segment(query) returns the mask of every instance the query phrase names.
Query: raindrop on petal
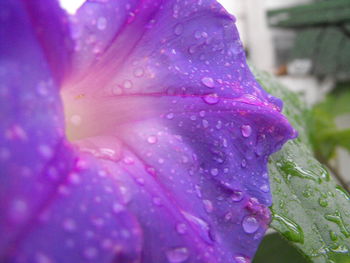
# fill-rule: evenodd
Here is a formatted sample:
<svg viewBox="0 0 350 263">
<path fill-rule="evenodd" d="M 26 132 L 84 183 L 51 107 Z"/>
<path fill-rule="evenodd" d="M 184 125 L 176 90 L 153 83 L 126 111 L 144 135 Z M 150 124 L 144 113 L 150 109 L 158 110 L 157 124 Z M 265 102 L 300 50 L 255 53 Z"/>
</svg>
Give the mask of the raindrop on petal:
<svg viewBox="0 0 350 263">
<path fill-rule="evenodd" d="M 183 30 L 184 29 L 182 24 L 179 24 L 175 25 L 174 31 L 175 35 L 179 35 L 178 36 L 182 34 Z"/>
<path fill-rule="evenodd" d="M 135 77 L 141 77 L 144 75 L 144 71 L 143 68 L 136 68 L 134 71 L 134 72 Z"/>
<path fill-rule="evenodd" d="M 79 115 L 72 115 L 70 119 L 71 124 L 73 124 L 75 126 L 79 126 L 81 124 L 82 120 L 81 116 Z"/>
<path fill-rule="evenodd" d="M 174 113 L 168 113 L 166 116 L 166 118 L 170 120 L 174 118 Z"/>
<path fill-rule="evenodd" d="M 247 166 L 247 162 L 244 158 L 241 163 L 242 168 L 245 168 Z"/>
<path fill-rule="evenodd" d="M 214 88 L 215 84 L 214 80 L 212 79 L 214 78 L 208 77 L 203 77 L 201 80 L 204 85 L 209 88 Z"/>
<path fill-rule="evenodd" d="M 268 193 L 270 189 L 268 184 L 263 184 L 260 188 L 261 191 L 265 193 Z"/>
<path fill-rule="evenodd" d="M 155 135 L 151 135 L 147 138 L 147 142 L 150 144 L 155 144 L 157 141 L 157 137 Z"/>
<path fill-rule="evenodd" d="M 241 128 L 241 130 L 243 137 L 247 137 L 246 138 L 250 136 L 252 132 L 252 129 L 250 125 L 243 125 Z"/>
<path fill-rule="evenodd" d="M 203 200 L 204 207 L 207 213 L 209 213 L 213 212 L 214 208 L 214 207 L 211 201 L 209 200 Z"/>
<path fill-rule="evenodd" d="M 76 230 L 76 224 L 74 220 L 70 219 L 65 219 L 63 222 L 63 229 L 69 232 L 72 232 Z"/>
<path fill-rule="evenodd" d="M 187 225 L 183 223 L 179 223 L 176 225 L 176 229 L 177 233 L 181 234 L 185 234 L 187 231 Z"/>
<path fill-rule="evenodd" d="M 178 247 L 180 248 L 175 248 L 171 249 L 166 252 L 166 256 L 169 262 L 172 263 L 180 263 L 186 261 L 189 257 L 189 252 L 187 248 L 183 247 Z"/>
<path fill-rule="evenodd" d="M 123 85 L 125 89 L 129 89 L 132 88 L 133 84 L 130 80 L 125 80 L 123 84 Z"/>
<path fill-rule="evenodd" d="M 107 23 L 107 21 L 105 17 L 99 17 L 97 21 L 97 27 L 99 30 L 103 30 L 106 29 Z"/>
<path fill-rule="evenodd" d="M 243 198 L 243 192 L 238 190 L 233 190 L 231 197 L 234 202 L 238 202 L 242 200 Z"/>
<path fill-rule="evenodd" d="M 217 94 L 215 93 L 211 94 L 209 94 L 204 96 L 203 98 L 204 102 L 206 102 L 208 104 L 213 105 L 218 103 L 219 102 L 219 98 Z"/>
<path fill-rule="evenodd" d="M 250 263 L 250 260 L 243 256 L 235 256 L 234 259 L 234 263 Z"/>
<path fill-rule="evenodd" d="M 249 234 L 255 233 L 258 229 L 259 227 L 259 223 L 257 219 L 253 216 L 247 216 L 243 219 L 242 226 L 244 231 Z"/>
<path fill-rule="evenodd" d="M 216 168 L 212 168 L 210 171 L 211 175 L 213 176 L 217 176 L 219 174 L 219 170 Z"/>
</svg>

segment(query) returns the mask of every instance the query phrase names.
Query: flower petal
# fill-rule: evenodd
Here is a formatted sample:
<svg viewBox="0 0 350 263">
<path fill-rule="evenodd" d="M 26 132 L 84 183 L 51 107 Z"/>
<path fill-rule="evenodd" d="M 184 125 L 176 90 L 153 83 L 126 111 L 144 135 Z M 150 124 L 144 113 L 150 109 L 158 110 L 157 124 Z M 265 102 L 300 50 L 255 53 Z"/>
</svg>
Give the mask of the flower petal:
<svg viewBox="0 0 350 263">
<path fill-rule="evenodd" d="M 128 49 L 132 49 L 133 43 L 137 42 L 137 40 L 140 34 L 131 35 L 125 30 L 133 21 L 137 14 L 138 16 L 137 26 L 141 32 L 148 22 L 148 20 L 157 9 L 161 1 L 160 0 L 152 1 L 127 0 L 111 1 L 94 1 L 89 0 L 78 10 L 76 15 L 72 17 L 72 21 L 71 26 L 72 36 L 76 43 L 75 50 L 74 64 L 76 72 L 84 75 L 86 69 L 97 63 L 101 54 L 110 47 L 116 48 L 116 42 L 119 42 L 118 47 L 120 50 L 117 60 L 122 61 L 129 53 Z"/>
<path fill-rule="evenodd" d="M 70 30 L 67 16 L 61 8 L 56 0 L 52 0 L 48 1 L 44 0 L 30 0 L 26 1 L 22 1 L 28 15 L 28 19 L 27 23 L 31 24 L 37 39 L 44 52 L 45 57 L 49 64 L 53 75 L 56 80 L 62 80 L 63 77 L 67 77 L 71 70 L 71 62 L 74 45 L 70 35 Z"/>
<path fill-rule="evenodd" d="M 0 180 L 0 262 L 85 262 L 89 260 L 97 262 L 110 262 L 114 260 L 125 262 L 134 262 L 138 259 L 141 235 L 138 224 L 134 217 L 124 210 L 116 188 L 108 178 L 103 177 L 99 169 L 92 164 L 86 169 L 81 168 L 82 161 L 77 159 L 74 152 L 65 140 L 63 114 L 59 91 L 43 52 L 31 26 L 29 16 L 22 1 L 5 0 L 0 3 L 0 19 L 1 23 L 0 38 Z"/>
<path fill-rule="evenodd" d="M 69 87 L 68 92 L 74 95 L 83 94 L 86 98 L 86 105 L 96 105 L 83 117 L 90 118 L 90 125 L 82 129 L 94 135 L 115 136 L 134 160 L 128 169 L 121 161 L 115 166 L 109 164 L 112 175 L 119 179 L 130 196 L 129 208 L 138 217 L 144 232 L 145 246 L 142 254 L 146 262 L 162 262 L 166 260 L 176 262 L 250 262 L 271 218 L 267 206 L 271 205 L 267 167 L 268 156 L 280 148 L 286 140 L 295 137 L 295 132 L 281 114 L 282 102 L 266 93 L 255 80 L 246 64 L 244 51 L 234 24 L 234 19 L 214 1 L 204 0 L 200 1 L 153 1 L 141 1 L 132 21 L 122 25 L 118 32 L 108 43 L 85 74 Z M 177 224 L 183 224 L 182 228 L 190 229 L 187 237 L 177 231 Z M 133 182 L 118 169 L 127 170 Z M 113 20 L 108 17 L 105 23 L 110 24 Z M 175 259 L 169 257 L 174 249 Z M 158 208 L 158 203 L 164 204 L 163 208 Z M 123 162 L 129 163 L 127 155 Z M 160 249 L 152 249 L 155 245 Z"/>
</svg>

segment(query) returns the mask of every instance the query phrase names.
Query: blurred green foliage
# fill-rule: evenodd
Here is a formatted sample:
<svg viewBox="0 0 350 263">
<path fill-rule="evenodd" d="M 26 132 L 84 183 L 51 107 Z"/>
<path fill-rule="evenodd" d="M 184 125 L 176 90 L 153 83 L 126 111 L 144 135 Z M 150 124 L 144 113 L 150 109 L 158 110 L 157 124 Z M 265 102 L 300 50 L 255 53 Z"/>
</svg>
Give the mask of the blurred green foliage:
<svg viewBox="0 0 350 263">
<path fill-rule="evenodd" d="M 316 105 L 311 109 L 310 116 L 309 134 L 311 143 L 316 156 L 321 162 L 328 163 L 336 154 L 336 147 L 342 147 L 350 152 L 350 129 L 339 129 L 336 124 L 336 118 L 342 115 L 350 113 L 350 83 L 340 83 L 322 102 Z"/>
</svg>

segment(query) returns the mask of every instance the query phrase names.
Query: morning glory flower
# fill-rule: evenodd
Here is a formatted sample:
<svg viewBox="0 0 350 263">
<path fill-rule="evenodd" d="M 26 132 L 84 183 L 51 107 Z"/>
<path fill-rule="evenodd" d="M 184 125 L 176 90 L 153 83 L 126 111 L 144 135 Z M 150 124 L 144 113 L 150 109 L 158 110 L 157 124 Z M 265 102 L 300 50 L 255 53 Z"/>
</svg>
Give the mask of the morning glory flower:
<svg viewBox="0 0 350 263">
<path fill-rule="evenodd" d="M 0 262 L 76 263 L 83 262 L 111 263 L 142 262 L 148 263 L 211 262 L 250 262 L 270 222 L 269 207 L 271 203 L 267 165 L 269 155 L 277 150 L 289 139 L 295 137 L 295 132 L 281 113 L 282 102 L 264 91 L 254 78 L 246 63 L 244 51 L 235 26 L 235 19 L 213 0 L 89 0 L 73 15 L 68 15 L 54 0 L 2 0 L 0 4 L 0 251 Z"/>
</svg>

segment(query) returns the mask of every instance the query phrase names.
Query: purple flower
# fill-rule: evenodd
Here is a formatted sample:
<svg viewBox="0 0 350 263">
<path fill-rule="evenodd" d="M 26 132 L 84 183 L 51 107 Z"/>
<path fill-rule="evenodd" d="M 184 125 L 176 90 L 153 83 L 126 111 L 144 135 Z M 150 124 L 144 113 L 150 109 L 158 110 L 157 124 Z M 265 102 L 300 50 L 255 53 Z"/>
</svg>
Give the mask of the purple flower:
<svg viewBox="0 0 350 263">
<path fill-rule="evenodd" d="M 281 113 L 281 101 L 267 94 L 255 80 L 246 64 L 244 52 L 232 17 L 214 0 L 90 0 L 71 18 L 53 0 L 1 0 L 0 7 L 0 250 L 0 262 L 50 263 L 111 262 L 177 263 L 182 262 L 250 262 L 269 223 L 270 215 L 267 206 L 271 205 L 267 167 L 268 156 L 296 134 Z"/>
</svg>

